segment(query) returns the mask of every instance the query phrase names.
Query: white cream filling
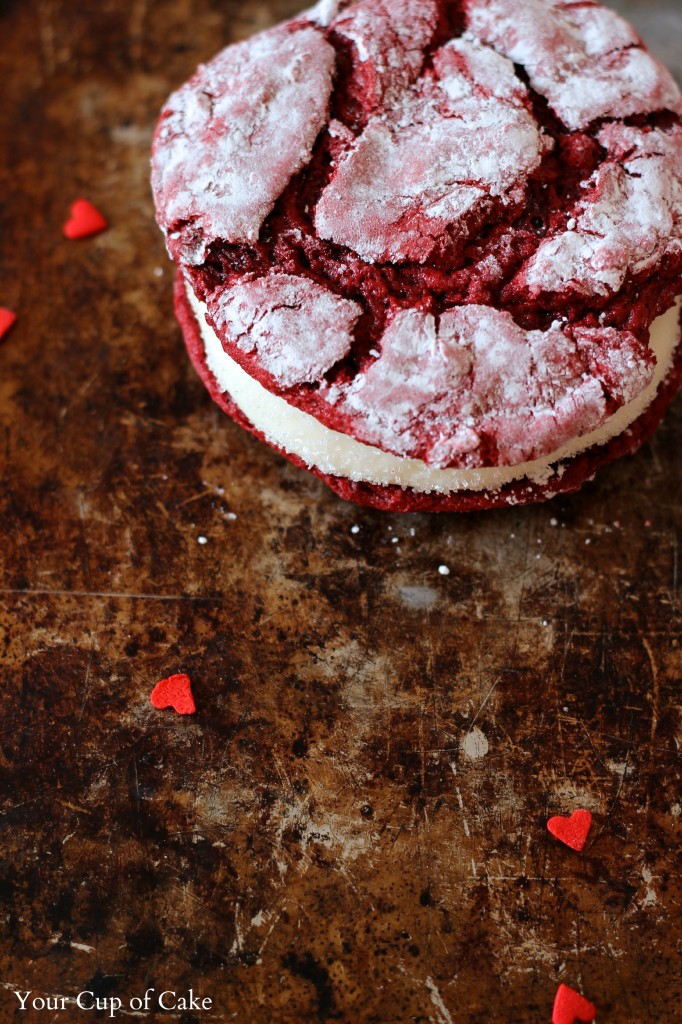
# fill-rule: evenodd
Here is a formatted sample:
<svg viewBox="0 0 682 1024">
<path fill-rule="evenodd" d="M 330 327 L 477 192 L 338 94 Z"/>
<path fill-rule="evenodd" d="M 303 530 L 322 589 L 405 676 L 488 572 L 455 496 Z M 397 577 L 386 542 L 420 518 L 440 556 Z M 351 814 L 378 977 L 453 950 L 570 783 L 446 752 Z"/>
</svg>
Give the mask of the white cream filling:
<svg viewBox="0 0 682 1024">
<path fill-rule="evenodd" d="M 651 329 L 650 346 L 656 356 L 656 368 L 652 381 L 637 397 L 622 407 L 596 430 L 573 440 L 546 456 L 517 465 L 466 469 L 437 469 L 418 459 L 398 456 L 366 444 L 324 425 L 308 413 L 289 404 L 282 398 L 271 393 L 225 353 L 217 336 L 206 320 L 206 306 L 197 299 L 191 287 L 186 285 L 187 295 L 198 322 L 205 349 L 206 363 L 222 391 L 227 393 L 251 423 L 275 446 L 302 459 L 307 465 L 327 474 L 380 486 L 395 485 L 420 492 L 445 494 L 461 491 L 496 490 L 516 480 L 526 478 L 537 483 L 545 483 L 560 470 L 559 464 L 595 445 L 601 445 L 625 431 L 650 405 L 669 370 L 680 335 L 679 320 L 682 295 L 678 299 L 676 305 L 654 322 Z"/>
</svg>

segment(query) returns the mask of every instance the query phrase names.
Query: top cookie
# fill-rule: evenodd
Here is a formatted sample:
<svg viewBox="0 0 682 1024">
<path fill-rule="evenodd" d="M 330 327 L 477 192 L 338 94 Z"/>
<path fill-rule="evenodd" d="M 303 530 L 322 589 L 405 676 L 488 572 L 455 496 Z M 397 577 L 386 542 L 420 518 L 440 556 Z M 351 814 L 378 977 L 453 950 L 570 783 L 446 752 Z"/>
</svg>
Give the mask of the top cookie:
<svg viewBox="0 0 682 1024">
<path fill-rule="evenodd" d="M 361 0 L 355 3 L 323 3 L 300 17 L 223 51 L 168 100 L 159 124 L 154 145 L 153 182 L 158 217 L 172 255 L 185 271 L 227 353 L 264 386 L 333 428 L 389 453 L 417 458 L 436 468 L 512 465 L 549 454 L 571 439 L 590 433 L 649 386 L 654 370 L 648 328 L 682 290 L 682 101 L 676 84 L 624 20 L 595 3 L 559 0 Z"/>
</svg>

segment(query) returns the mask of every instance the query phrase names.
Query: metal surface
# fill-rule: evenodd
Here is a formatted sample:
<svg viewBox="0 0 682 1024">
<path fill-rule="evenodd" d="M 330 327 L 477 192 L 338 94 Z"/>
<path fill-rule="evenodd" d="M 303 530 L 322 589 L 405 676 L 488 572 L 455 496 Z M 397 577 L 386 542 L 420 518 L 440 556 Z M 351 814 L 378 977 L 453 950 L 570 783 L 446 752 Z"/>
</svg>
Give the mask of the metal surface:
<svg viewBox="0 0 682 1024">
<path fill-rule="evenodd" d="M 523 1024 L 548 1020 L 559 980 L 580 989 L 597 1005 L 599 1021 L 672 1024 L 680 996 L 680 608 L 678 540 L 682 502 L 682 403 L 678 399 L 652 443 L 568 500 L 533 508 L 466 516 L 393 516 L 351 507 L 240 430 L 213 406 L 188 363 L 171 309 L 171 273 L 151 211 L 147 157 L 155 118 L 167 93 L 221 46 L 294 13 L 295 4 L 190 0 L 7 0 L 0 4 L 2 49 L 0 305 L 15 307 L 21 319 L 0 347 L 1 522 L 0 641 L 2 651 L 0 1016 L 3 1022 L 104 1020 L 106 1011 L 22 1010 L 12 990 L 72 998 L 85 989 L 128 1003 L 152 987 L 211 999 L 211 1009 L 151 1013 L 144 1019 L 292 1024 L 321 1021 Z M 680 74 L 681 13 L 675 1 L 627 4 L 628 11 Z M 150 707 L 152 683 L 176 670 L 190 673 L 199 711 L 191 720 Z M 102 206 L 112 230 L 79 244 L 60 238 L 69 202 L 83 193 Z M 546 818 L 582 806 L 596 817 L 582 856 L 547 837 Z"/>
</svg>

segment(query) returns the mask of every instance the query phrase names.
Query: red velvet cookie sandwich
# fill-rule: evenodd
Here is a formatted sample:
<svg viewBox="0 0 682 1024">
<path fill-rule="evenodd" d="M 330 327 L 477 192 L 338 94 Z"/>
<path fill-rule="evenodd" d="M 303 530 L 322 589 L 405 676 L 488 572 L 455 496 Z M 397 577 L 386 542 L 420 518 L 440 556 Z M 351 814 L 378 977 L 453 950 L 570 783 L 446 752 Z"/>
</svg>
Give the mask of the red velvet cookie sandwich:
<svg viewBox="0 0 682 1024">
<path fill-rule="evenodd" d="M 348 499 L 395 510 L 457 510 L 529 502 L 576 489 L 604 463 L 636 449 L 653 431 L 682 380 L 679 303 L 682 285 L 682 98 L 673 80 L 622 18 L 589 0 L 363 0 L 353 3 L 324 2 L 291 21 L 224 50 L 168 100 L 153 142 L 153 186 L 158 218 L 177 266 L 176 309 L 191 357 L 214 399 L 236 420 Z"/>
</svg>

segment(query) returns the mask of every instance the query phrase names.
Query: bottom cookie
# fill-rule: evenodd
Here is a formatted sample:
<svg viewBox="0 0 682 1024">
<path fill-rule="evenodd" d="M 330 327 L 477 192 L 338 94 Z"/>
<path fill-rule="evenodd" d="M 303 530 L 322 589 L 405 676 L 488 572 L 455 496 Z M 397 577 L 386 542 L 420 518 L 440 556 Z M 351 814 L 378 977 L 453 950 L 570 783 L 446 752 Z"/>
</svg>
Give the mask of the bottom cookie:
<svg viewBox="0 0 682 1024">
<path fill-rule="evenodd" d="M 603 444 L 594 444 L 573 457 L 558 459 L 556 463 L 545 468 L 541 482 L 525 475 L 491 488 L 460 487 L 446 493 L 393 484 L 379 484 L 328 472 L 315 463 L 315 454 L 308 445 L 300 445 L 307 457 L 276 442 L 255 425 L 220 383 L 208 365 L 206 345 L 197 316 L 201 314 L 198 304 L 190 302 L 184 277 L 179 273 L 175 285 L 175 309 L 192 362 L 215 402 L 238 423 L 279 452 L 296 465 L 308 470 L 325 482 L 339 496 L 349 501 L 383 510 L 403 512 L 440 511 L 468 511 L 526 504 L 548 500 L 558 495 L 577 491 L 585 482 L 591 480 L 602 466 L 622 456 L 634 453 L 653 433 L 682 382 L 682 345 L 677 345 L 671 366 L 659 385 L 654 397 L 641 414 L 622 431 Z M 290 407 L 292 417 L 307 416 L 294 407 Z"/>
</svg>

